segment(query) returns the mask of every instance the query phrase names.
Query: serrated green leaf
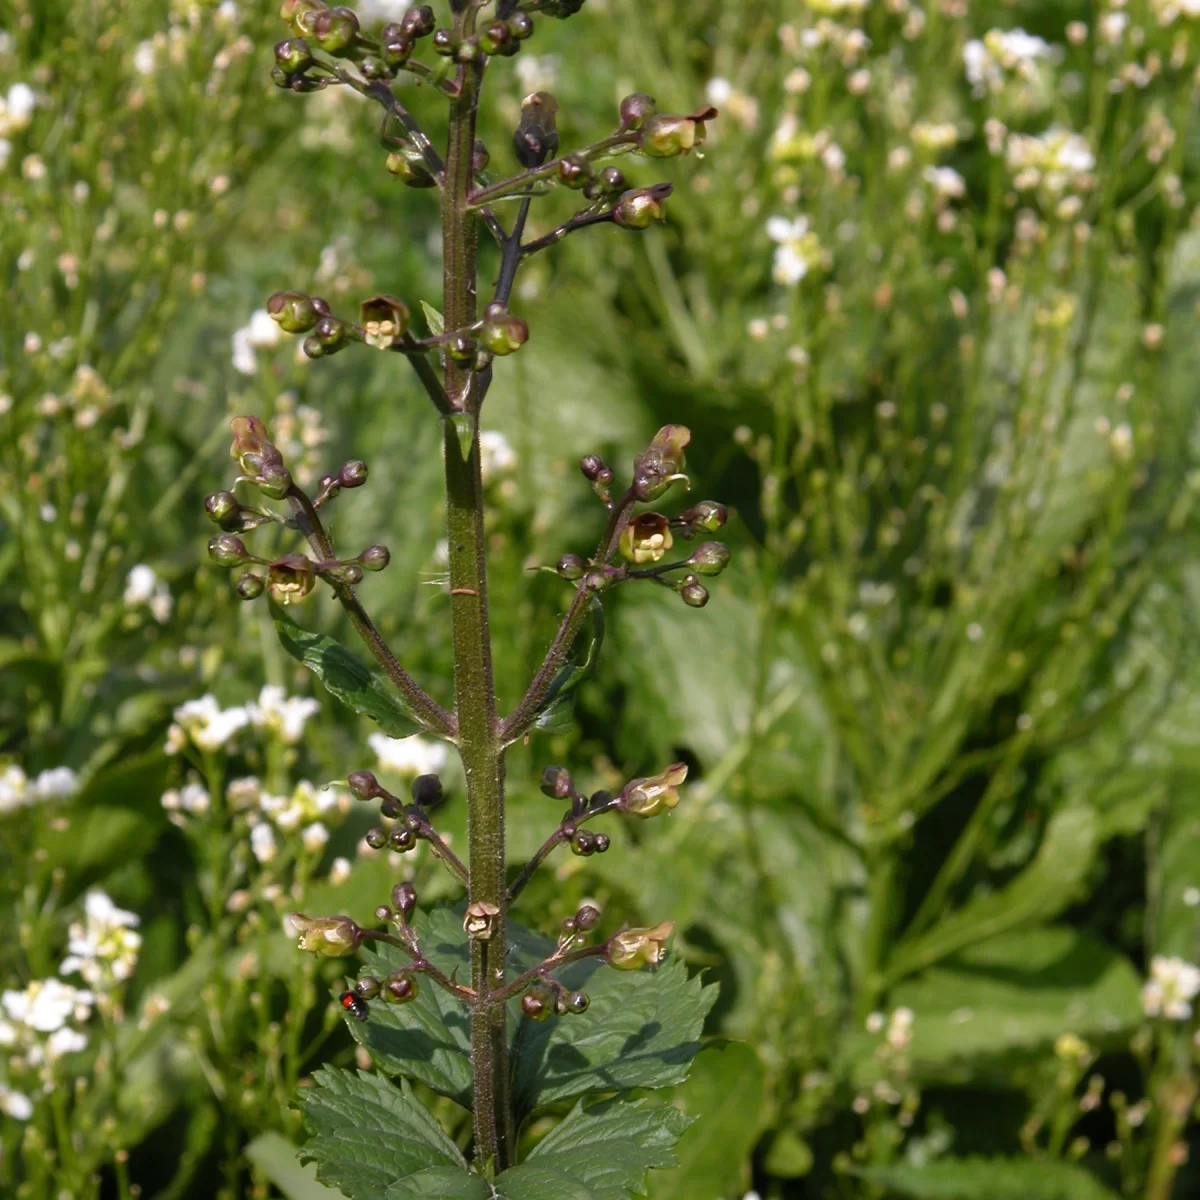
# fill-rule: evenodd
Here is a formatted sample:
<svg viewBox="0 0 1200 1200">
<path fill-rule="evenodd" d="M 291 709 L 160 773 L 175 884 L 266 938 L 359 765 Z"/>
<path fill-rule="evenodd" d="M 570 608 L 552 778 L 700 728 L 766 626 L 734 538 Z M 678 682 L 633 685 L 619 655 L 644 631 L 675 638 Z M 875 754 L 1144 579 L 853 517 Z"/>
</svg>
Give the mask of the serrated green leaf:
<svg viewBox="0 0 1200 1200">
<path fill-rule="evenodd" d="M 303 1147 L 302 1160 L 317 1163 L 317 1179 L 354 1197 L 383 1194 L 395 1182 L 433 1167 L 465 1169 L 466 1163 L 456 1146 L 406 1085 L 395 1085 L 376 1075 L 324 1067 L 313 1075 L 315 1087 L 303 1090 L 299 1101 L 315 1135 Z"/>
<path fill-rule="evenodd" d="M 587 1012 L 566 1019 L 537 1022 L 521 1019 L 513 1039 L 513 1103 L 521 1115 L 539 1106 L 600 1091 L 672 1086 L 685 1080 L 698 1049 L 704 1019 L 717 998 L 717 987 L 703 987 L 699 978 L 690 978 L 682 964 L 672 959 L 654 971 L 620 972 L 594 960 L 582 960 L 557 975 L 569 988 L 586 990 L 591 1002 Z"/>
<path fill-rule="evenodd" d="M 384 1193 L 384 1200 L 494 1200 L 498 1193 L 484 1179 L 462 1168 L 444 1167 L 425 1170 L 393 1185 Z"/>
<path fill-rule="evenodd" d="M 246 1156 L 288 1200 L 345 1200 L 344 1194 L 317 1182 L 313 1165 L 300 1165 L 301 1150 L 278 1133 L 268 1132 L 254 1139 L 246 1148 Z"/>
<path fill-rule="evenodd" d="M 886 970 L 888 980 L 895 982 L 968 946 L 1020 926 L 1053 918 L 1077 898 L 1098 845 L 1098 822 L 1094 811 L 1082 805 L 1073 805 L 1053 814 L 1034 860 L 1005 887 L 971 901 L 936 924 L 927 932 L 912 939 L 902 939 L 889 959 Z"/>
<path fill-rule="evenodd" d="M 469 458 L 474 440 L 476 429 L 476 418 L 470 413 L 457 412 L 443 418 L 455 429 L 460 455 L 464 462 Z"/>
<path fill-rule="evenodd" d="M 594 671 L 603 641 L 605 626 L 603 606 L 598 599 L 593 599 L 590 608 L 590 626 L 582 630 L 572 646 L 569 658 L 552 682 L 534 723 L 535 728 L 548 732 L 563 732 L 571 727 L 576 690 Z"/>
<path fill-rule="evenodd" d="M 278 606 L 272 605 L 271 612 L 280 643 L 287 652 L 316 676 L 330 694 L 357 712 L 377 723 L 382 731 L 391 737 L 401 738 L 417 732 L 423 728 L 386 682 L 337 641 L 323 634 L 302 630 Z"/>
<path fill-rule="evenodd" d="M 648 1107 L 625 1101 L 614 1101 L 585 1110 L 580 1103 L 530 1154 L 525 1163 L 501 1174 L 495 1182 L 499 1194 L 509 1200 L 623 1200 L 642 1193 L 647 1170 L 674 1166 L 675 1158 L 670 1150 L 692 1121 L 672 1106 Z"/>
<path fill-rule="evenodd" d="M 766 1100 L 766 1078 L 762 1062 L 751 1047 L 741 1042 L 706 1048 L 697 1056 L 689 1079 L 672 1095 L 672 1102 L 695 1119 L 676 1148 L 677 1168 L 668 1175 L 652 1176 L 649 1193 L 653 1200 L 724 1200 L 726 1196 L 741 1195 L 747 1190 L 749 1159 L 759 1133 Z"/>
<path fill-rule="evenodd" d="M 888 1004 L 911 1009 L 915 1015 L 907 1056 L 912 1077 L 923 1082 L 953 1082 L 976 1078 L 987 1065 L 1043 1055 L 1062 1032 L 1070 1031 L 1098 1045 L 1127 1036 L 1142 1019 L 1139 974 L 1125 957 L 1096 939 L 1067 927 L 1014 931 L 979 944 L 893 989 Z M 850 1071 L 855 1086 L 868 1087 L 889 1069 L 875 1054 L 882 1037 L 858 1033 L 846 1041 L 846 1053 L 853 1061 Z"/>
<path fill-rule="evenodd" d="M 445 331 L 445 324 L 443 314 L 423 299 L 420 302 L 430 332 L 434 337 L 441 336 Z"/>
<path fill-rule="evenodd" d="M 974 1158 L 937 1161 L 918 1166 L 905 1164 L 865 1169 L 855 1172 L 859 1177 L 886 1188 L 897 1195 L 922 1200 L 1118 1200 L 1118 1196 L 1080 1165 L 1053 1160 L 990 1158 Z"/>
</svg>

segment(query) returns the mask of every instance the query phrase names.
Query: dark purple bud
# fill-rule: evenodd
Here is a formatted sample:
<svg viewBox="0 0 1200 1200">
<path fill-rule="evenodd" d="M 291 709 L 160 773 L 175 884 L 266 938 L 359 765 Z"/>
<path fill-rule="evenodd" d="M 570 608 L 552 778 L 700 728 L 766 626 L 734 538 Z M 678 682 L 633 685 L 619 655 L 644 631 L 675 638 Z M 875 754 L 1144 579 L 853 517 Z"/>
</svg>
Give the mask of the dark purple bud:
<svg viewBox="0 0 1200 1200">
<path fill-rule="evenodd" d="M 556 153 L 559 141 L 556 125 L 557 101 L 549 92 L 540 91 L 527 96 L 522 103 L 522 117 L 513 137 L 514 153 L 523 167 L 532 168 L 539 166 Z"/>
<path fill-rule="evenodd" d="M 620 568 L 602 564 L 588 569 L 585 573 L 582 586 L 591 591 L 596 592 L 604 591 L 622 578 L 623 572 Z"/>
<path fill-rule="evenodd" d="M 209 495 L 205 498 L 204 505 L 205 510 L 210 519 L 225 529 L 236 528 L 239 523 L 242 506 L 230 491 L 221 491 Z"/>
<path fill-rule="evenodd" d="M 586 564 L 580 556 L 573 554 L 565 554 L 558 560 L 555 569 L 559 576 L 565 579 L 573 581 L 581 578 L 586 570 Z"/>
<path fill-rule="evenodd" d="M 350 460 L 341 467 L 338 476 L 338 481 L 341 487 L 349 489 L 359 487 L 366 483 L 368 476 L 368 469 L 365 463 L 360 460 Z"/>
<path fill-rule="evenodd" d="M 549 1017 L 553 1010 L 555 992 L 545 983 L 535 982 L 526 994 L 522 997 L 521 1008 L 524 1015 L 533 1020 L 543 1020 Z"/>
<path fill-rule="evenodd" d="M 498 20 L 487 23 L 479 37 L 479 45 L 485 54 L 494 55 L 509 56 L 517 52 L 519 48 L 510 26 L 506 20 Z"/>
<path fill-rule="evenodd" d="M 252 600 L 258 598 L 264 592 L 265 582 L 262 577 L 251 572 L 242 575 L 237 581 L 236 590 L 239 597 L 244 600 Z"/>
<path fill-rule="evenodd" d="M 626 179 L 622 171 L 614 166 L 607 166 L 600 171 L 597 179 L 603 191 L 608 194 L 618 193 L 626 188 Z"/>
<path fill-rule="evenodd" d="M 223 533 L 211 539 L 208 545 L 209 555 L 213 562 L 219 566 L 230 568 L 245 564 L 253 560 L 241 538 L 231 533 Z"/>
<path fill-rule="evenodd" d="M 389 847 L 395 852 L 406 853 L 414 849 L 417 844 L 417 838 L 409 828 L 401 827 L 392 830 L 389 836 Z"/>
<path fill-rule="evenodd" d="M 578 856 L 589 856 L 596 852 L 596 836 L 584 830 L 579 830 L 572 838 L 570 844 L 572 852 Z"/>
<path fill-rule="evenodd" d="M 638 500 L 644 502 L 655 499 L 664 493 L 674 481 L 682 477 L 681 473 L 684 465 L 684 451 L 690 440 L 690 431 L 683 425 L 667 425 L 660 429 L 647 449 L 634 460 L 633 491 Z"/>
<path fill-rule="evenodd" d="M 375 572 L 385 569 L 390 561 L 390 552 L 383 545 L 371 545 L 358 556 L 358 561 L 364 569 Z"/>
<path fill-rule="evenodd" d="M 411 7 L 405 12 L 401 20 L 401 28 L 406 37 L 415 39 L 427 36 L 435 29 L 435 18 L 433 10 L 430 5 L 425 4 Z"/>
<path fill-rule="evenodd" d="M 610 846 L 610 839 L 608 835 L 602 833 L 598 833 L 593 836 L 593 844 L 595 852 L 600 853 L 606 853 Z"/>
<path fill-rule="evenodd" d="M 702 585 L 694 575 L 689 575 L 685 579 L 679 589 L 679 594 L 686 604 L 695 608 L 702 608 L 707 604 L 709 596 L 707 589 Z"/>
<path fill-rule="evenodd" d="M 318 46 L 331 55 L 340 55 L 348 51 L 353 45 L 359 33 L 358 19 L 353 10 L 343 6 L 319 12 L 313 21 L 312 34 Z"/>
<path fill-rule="evenodd" d="M 574 920 L 578 929 L 585 932 L 591 930 L 598 923 L 601 914 L 598 908 L 589 904 L 583 904 L 575 915 Z"/>
<path fill-rule="evenodd" d="M 387 844 L 388 836 L 387 831 L 380 827 L 373 827 L 367 831 L 364 839 L 369 847 L 373 849 L 381 849 Z"/>
<path fill-rule="evenodd" d="M 411 972 L 402 970 L 394 973 L 389 977 L 383 989 L 383 999 L 388 1002 L 397 1003 L 406 1003 L 416 998 L 419 989 L 417 981 Z"/>
<path fill-rule="evenodd" d="M 436 774 L 425 774 L 417 777 L 413 782 L 411 788 L 411 793 L 414 803 L 423 809 L 428 810 L 434 808 L 442 802 L 444 792 L 442 782 Z"/>
<path fill-rule="evenodd" d="M 571 775 L 566 768 L 559 766 L 547 766 L 543 773 L 540 788 L 544 795 L 560 800 L 566 799 L 572 794 L 574 787 Z"/>
<path fill-rule="evenodd" d="M 435 53 L 444 57 L 450 57 L 454 55 L 458 46 L 458 39 L 453 30 L 448 28 L 440 28 L 434 33 L 432 43 Z"/>
<path fill-rule="evenodd" d="M 387 905 L 378 905 L 374 911 L 374 917 L 377 922 L 384 923 L 391 921 L 394 916 L 393 910 Z"/>
<path fill-rule="evenodd" d="M 532 36 L 534 29 L 534 23 L 528 13 L 518 12 L 508 18 L 513 36 L 519 40 L 524 40 Z"/>
<path fill-rule="evenodd" d="M 581 156 L 573 155 L 561 160 L 558 167 L 558 179 L 570 189 L 580 189 L 592 179 L 593 171 L 589 162 Z"/>
<path fill-rule="evenodd" d="M 602 481 L 606 483 L 611 482 L 612 473 L 599 456 L 592 454 L 581 457 L 580 468 L 585 477 L 592 482 Z M 607 479 L 601 478 L 607 474 Z"/>
<path fill-rule="evenodd" d="M 395 22 L 384 26 L 380 35 L 380 48 L 383 61 L 391 67 L 400 67 L 410 58 L 413 48 L 413 42 L 411 38 L 406 36 L 401 26 Z"/>
<path fill-rule="evenodd" d="M 620 104 L 620 124 L 622 129 L 639 130 L 644 126 L 647 120 L 656 113 L 656 101 L 650 96 L 643 93 L 635 93 L 625 97 Z"/>
<path fill-rule="evenodd" d="M 472 170 L 477 174 L 485 170 L 490 160 L 490 155 L 485 144 L 482 140 L 477 139 L 473 147 L 472 162 Z"/>
<path fill-rule="evenodd" d="M 359 799 L 366 800 L 373 800 L 381 795 L 382 791 L 374 773 L 368 770 L 355 770 L 348 775 L 347 782 L 350 788 Z"/>
<path fill-rule="evenodd" d="M 407 916 L 414 910 L 417 900 L 417 895 L 414 885 L 410 882 L 405 881 L 397 884 L 393 888 L 391 894 L 392 903 L 396 910 Z"/>
</svg>

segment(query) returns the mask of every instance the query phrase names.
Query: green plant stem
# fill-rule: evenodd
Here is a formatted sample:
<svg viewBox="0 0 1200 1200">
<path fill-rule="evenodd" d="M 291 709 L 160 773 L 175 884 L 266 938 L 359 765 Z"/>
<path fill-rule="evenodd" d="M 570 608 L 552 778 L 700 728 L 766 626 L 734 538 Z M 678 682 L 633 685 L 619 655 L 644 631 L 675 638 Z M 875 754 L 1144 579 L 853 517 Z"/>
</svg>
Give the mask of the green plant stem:
<svg viewBox="0 0 1200 1200">
<path fill-rule="evenodd" d="M 564 664 L 581 629 L 595 591 L 581 582 L 542 663 L 519 704 L 500 724 L 500 737 L 503 745 L 510 745 L 521 737 L 536 719 L 539 707 Z M 636 501 L 631 490 L 627 490 L 611 509 L 609 519 L 593 560 L 598 565 L 607 564 Z"/>
<path fill-rule="evenodd" d="M 464 459 L 454 422 L 443 423 L 454 679 L 459 754 L 463 765 L 467 793 L 469 901 L 496 906 L 489 939 L 471 939 L 472 986 L 476 994 L 471 1011 L 471 1051 L 476 1158 L 485 1170 L 501 1171 L 513 1163 L 515 1146 L 509 1088 L 505 1005 L 490 994 L 503 985 L 506 942 L 505 834 L 504 829 L 503 746 L 499 737 L 489 633 L 483 491 L 478 426 L 479 393 L 476 372 L 446 357 L 444 389 L 453 406 L 475 417 L 469 453 Z M 461 90 L 451 105 L 442 203 L 444 267 L 443 310 L 447 328 L 466 328 L 477 320 L 477 265 L 476 218 L 469 205 L 478 97 L 483 68 L 473 63 L 460 69 Z"/>
<path fill-rule="evenodd" d="M 363 640 L 412 709 L 414 714 L 429 731 L 450 739 L 455 736 L 456 728 L 454 717 L 434 701 L 411 677 L 395 657 L 365 611 L 352 586 L 338 581 L 329 581 L 333 591 Z M 312 503 L 302 490 L 293 485 L 287 497 L 296 517 L 298 527 L 318 555 L 327 560 L 335 557 L 333 546 Z"/>
</svg>

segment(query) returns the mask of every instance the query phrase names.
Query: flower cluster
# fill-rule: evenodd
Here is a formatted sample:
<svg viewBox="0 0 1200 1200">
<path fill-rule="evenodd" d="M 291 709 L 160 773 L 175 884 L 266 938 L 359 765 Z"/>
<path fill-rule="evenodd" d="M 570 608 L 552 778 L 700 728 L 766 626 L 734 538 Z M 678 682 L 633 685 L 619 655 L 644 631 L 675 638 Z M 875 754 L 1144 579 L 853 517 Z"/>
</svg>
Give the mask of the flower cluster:
<svg viewBox="0 0 1200 1200">
<path fill-rule="evenodd" d="M 39 803 L 68 799 L 76 793 L 79 787 L 79 780 L 74 771 L 64 766 L 45 770 L 32 779 L 28 778 L 20 765 L 12 764 L 0 770 L 0 816 L 24 807 Z"/>
<path fill-rule="evenodd" d="M 1193 1012 L 1192 1002 L 1200 993 L 1200 968 L 1180 958 L 1157 955 L 1152 958 L 1150 966 L 1150 977 L 1143 987 L 1141 995 L 1143 1008 L 1147 1015 L 1177 1021 L 1189 1020 Z"/>
<path fill-rule="evenodd" d="M 85 902 L 85 921 L 71 924 L 69 931 L 68 956 L 60 966 L 60 974 L 67 975 L 78 973 L 93 989 L 106 990 L 129 978 L 136 964 L 142 938 L 135 930 L 141 919 L 134 913 L 118 908 L 104 892 L 94 889 L 88 893 Z"/>
<path fill-rule="evenodd" d="M 223 749 L 240 730 L 250 727 L 262 730 L 278 738 L 286 745 L 295 745 L 301 741 L 307 721 L 319 711 L 319 703 L 313 698 L 288 697 L 283 687 L 267 685 L 262 688 L 257 700 L 246 705 L 223 709 L 213 695 L 208 694 L 196 700 L 186 702 L 174 711 L 174 720 L 168 731 L 166 750 L 168 754 L 177 754 L 190 743 L 202 751 L 211 753 Z"/>
<path fill-rule="evenodd" d="M 151 566 L 144 564 L 139 564 L 130 569 L 126 578 L 123 599 L 126 606 L 132 610 L 146 606 L 155 620 L 160 624 L 165 624 L 170 618 L 173 607 L 173 599 L 168 585 L 160 579 Z"/>
</svg>

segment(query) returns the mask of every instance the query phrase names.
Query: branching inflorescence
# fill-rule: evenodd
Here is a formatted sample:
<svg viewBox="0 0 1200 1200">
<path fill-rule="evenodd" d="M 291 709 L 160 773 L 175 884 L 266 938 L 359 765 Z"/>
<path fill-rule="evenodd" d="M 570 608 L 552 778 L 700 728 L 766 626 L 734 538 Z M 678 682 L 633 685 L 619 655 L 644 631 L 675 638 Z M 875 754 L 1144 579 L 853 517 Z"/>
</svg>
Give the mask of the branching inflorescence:
<svg viewBox="0 0 1200 1200">
<path fill-rule="evenodd" d="M 588 945 L 601 914 L 587 903 L 565 921 L 552 954 L 512 978 L 505 978 L 507 910 L 545 859 L 562 843 L 584 856 L 608 850 L 609 838 L 584 826 L 613 812 L 647 818 L 675 807 L 687 767 L 676 763 L 655 777 L 633 779 L 618 793 L 581 793 L 564 767 L 547 767 L 541 790 L 569 807 L 539 850 L 510 880 L 504 852 L 503 752 L 533 729 L 576 669 L 575 646 L 606 592 L 640 579 L 675 591 L 689 607 L 702 607 L 709 597 L 701 578 L 721 573 L 730 558 L 726 546 L 703 538 L 726 523 L 725 507 L 705 500 L 672 517 L 643 508 L 683 481 L 688 429 L 666 425 L 635 460 L 628 487 L 614 492 L 614 471 L 592 454 L 580 466 L 608 515 L 594 554 L 565 554 L 553 568 L 575 591 L 543 661 L 516 707 L 503 717 L 496 710 L 489 636 L 478 421 L 496 359 L 520 350 L 528 338 L 527 324 L 508 309 L 515 280 L 524 261 L 581 229 L 606 223 L 637 231 L 663 220 L 670 183 L 630 188 L 621 169 L 604 161 L 625 153 L 671 158 L 701 144 L 711 107 L 682 115 L 659 114 L 651 97 L 635 93 L 621 103 L 616 130 L 592 145 L 560 156 L 555 97 L 540 91 L 526 97 L 512 143 L 520 171 L 503 179 L 488 175 L 489 152 L 475 136 L 479 97 L 489 62 L 517 53 L 541 16 L 570 17 L 584 0 L 497 0 L 494 6 L 472 0 L 452 0 L 449 26 L 439 28 L 429 5 L 415 6 L 371 37 L 352 10 L 311 0 L 285 0 L 281 13 L 293 35 L 275 47 L 274 81 L 296 93 L 346 86 L 381 105 L 388 171 L 413 188 L 435 191 L 441 207 L 444 262 L 443 306 L 424 337 L 415 331 L 407 303 L 383 294 L 362 301 L 357 320 L 333 312 L 323 298 L 289 290 L 271 296 L 267 310 L 284 331 L 304 336 L 303 352 L 317 360 L 356 344 L 404 355 L 443 422 L 455 702 L 445 710 L 404 670 L 357 596 L 366 573 L 386 569 L 390 553 L 380 545 L 340 558 L 322 518 L 323 509 L 343 490 L 364 485 L 368 467 L 356 460 L 321 478 L 312 495 L 299 486 L 260 418 L 242 415 L 232 422 L 239 483 L 287 505 L 286 515 L 223 490 L 207 498 L 206 511 L 222 530 L 208 547 L 220 567 L 251 567 L 237 579 L 237 594 L 250 601 L 265 593 L 282 607 L 301 601 L 322 581 L 330 588 L 398 695 L 413 727 L 455 743 L 463 763 L 468 804 L 468 857 L 463 863 L 435 830 L 428 811 L 442 798 L 437 776 L 420 776 L 406 805 L 365 769 L 350 772 L 347 783 L 360 799 L 378 804 L 382 823 L 366 835 L 370 846 L 407 852 L 423 841 L 469 892 L 463 920 L 471 951 L 471 981 L 452 979 L 431 962 L 410 919 L 418 899 L 411 884 L 401 882 L 374 915 L 383 929 L 365 930 L 348 917 L 291 917 L 303 949 L 327 956 L 350 956 L 366 942 L 386 943 L 411 961 L 385 979 L 363 976 L 344 1000 L 349 1013 L 364 1018 L 368 1000 L 411 1001 L 422 976 L 463 1002 L 469 1012 L 476 1162 L 494 1173 L 512 1165 L 515 1156 L 505 1002 L 520 995 L 523 1015 L 534 1020 L 585 1011 L 589 996 L 559 982 L 559 970 L 589 956 L 626 970 L 660 963 L 671 924 L 624 930 Z M 450 107 L 443 152 L 392 90 L 401 72 L 438 91 Z M 580 193 L 583 206 L 550 233 L 524 240 L 531 203 L 557 185 Z M 242 536 L 270 522 L 301 534 L 309 550 L 267 559 L 251 554 Z M 490 299 L 478 313 L 477 233 L 481 225 L 500 247 L 500 263 Z M 433 63 L 415 57 L 423 42 L 434 50 Z M 677 541 L 698 542 L 683 556 L 675 551 Z"/>
</svg>

